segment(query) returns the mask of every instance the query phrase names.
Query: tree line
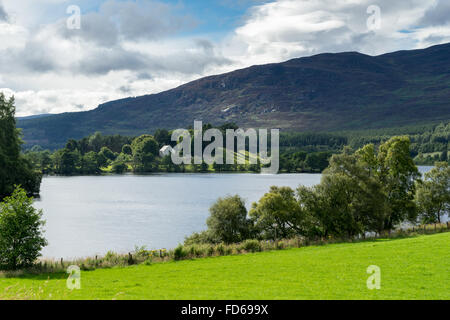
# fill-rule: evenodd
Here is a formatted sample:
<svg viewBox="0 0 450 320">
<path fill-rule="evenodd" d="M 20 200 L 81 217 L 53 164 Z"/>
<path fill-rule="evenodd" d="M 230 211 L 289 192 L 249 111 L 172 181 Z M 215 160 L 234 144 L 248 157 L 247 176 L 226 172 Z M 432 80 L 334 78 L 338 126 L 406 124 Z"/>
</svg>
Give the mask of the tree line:
<svg viewBox="0 0 450 320">
<path fill-rule="evenodd" d="M 340 153 L 331 157 L 329 165 L 324 172 L 320 184 L 313 187 L 299 186 L 297 190 L 286 187 L 272 187 L 258 202 L 254 203 L 248 213 L 243 199 L 238 195 L 221 198 L 210 208 L 210 215 L 207 221 L 208 230 L 194 234 L 185 240 L 187 245 L 199 243 L 235 243 L 250 239 L 266 240 L 287 239 L 294 237 L 317 238 L 341 238 L 350 239 L 365 236 L 369 233 L 379 234 L 390 231 L 404 222 L 438 223 L 450 210 L 450 168 L 447 162 L 440 162 L 422 178 L 410 154 L 410 141 L 408 137 L 393 137 L 377 148 L 371 143 L 353 152 L 347 147 Z"/>
<path fill-rule="evenodd" d="M 436 161 L 449 162 L 448 152 L 449 154 L 450 126 L 450 122 L 443 123 L 424 126 L 410 126 L 402 128 L 391 128 L 371 130 L 361 131 L 356 131 L 344 133 L 348 138 L 348 144 L 353 148 L 358 148 L 369 143 L 379 144 L 393 136 L 397 135 L 402 131 L 408 136 L 411 142 L 410 151 L 415 163 L 419 165 L 433 165 Z"/>
<path fill-rule="evenodd" d="M 261 172 L 261 163 L 250 164 L 248 160 L 250 155 L 246 153 L 247 160 L 246 164 L 222 164 L 215 163 L 211 165 L 204 163 L 200 164 L 178 165 L 173 164 L 170 156 L 161 157 L 158 150 L 166 145 L 175 146 L 176 142 L 171 141 L 172 132 L 165 129 L 159 129 L 153 135 L 145 134 L 138 137 L 127 137 L 119 135 L 105 136 L 98 132 L 90 136 L 77 141 L 72 139 L 67 142 L 64 148 L 52 152 L 36 146 L 25 152 L 24 157 L 38 170 L 43 174 L 74 175 L 92 175 L 110 172 L 115 173 L 133 172 L 138 173 L 168 172 Z M 302 151 L 297 152 L 285 151 L 280 153 L 280 172 L 320 172 L 328 166 L 328 161 L 332 154 L 331 152 L 313 152 L 309 153 Z M 238 129 L 235 124 L 227 124 L 218 127 L 224 134 L 227 129 Z M 208 124 L 203 126 L 205 131 L 214 127 Z M 237 144 L 235 144 L 235 159 L 238 155 Z M 194 136 L 193 129 L 189 128 L 192 137 Z M 205 142 L 202 148 L 206 148 L 207 144 Z"/>
<path fill-rule="evenodd" d="M 43 150 L 38 145 L 25 152 L 25 158 L 44 174 L 74 175 L 79 174 L 99 174 L 105 172 L 121 173 L 126 172 L 230 172 L 259 172 L 262 165 L 238 165 L 216 164 L 209 166 L 204 163 L 200 165 L 173 165 L 169 158 L 160 158 L 157 148 L 167 145 L 175 146 L 171 139 L 171 131 L 164 129 L 159 129 L 152 135 L 145 135 L 138 137 L 129 137 L 117 135 L 107 136 L 97 133 L 79 140 L 69 140 L 64 148 L 55 151 Z M 448 162 L 448 143 L 450 136 L 450 123 L 443 123 L 438 125 L 401 128 L 397 130 L 389 129 L 381 129 L 352 132 L 323 133 L 293 132 L 280 132 L 280 173 L 315 173 L 322 172 L 329 165 L 329 161 L 332 155 L 341 153 L 345 147 L 350 146 L 354 151 L 370 143 L 379 146 L 400 131 L 404 131 L 411 141 L 410 154 L 417 165 L 433 165 L 435 161 Z M 228 129 L 239 129 L 235 123 L 227 123 L 216 127 L 224 133 Z M 210 124 L 204 124 L 203 132 L 214 127 Z M 187 128 L 193 137 L 193 127 Z"/>
</svg>

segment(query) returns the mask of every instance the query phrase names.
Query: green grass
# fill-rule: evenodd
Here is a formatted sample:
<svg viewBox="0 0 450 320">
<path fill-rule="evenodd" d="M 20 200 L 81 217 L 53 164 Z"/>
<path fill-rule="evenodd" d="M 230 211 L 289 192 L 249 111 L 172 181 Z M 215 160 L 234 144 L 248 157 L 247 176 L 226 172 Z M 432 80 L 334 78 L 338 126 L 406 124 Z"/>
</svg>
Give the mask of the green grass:
<svg viewBox="0 0 450 320">
<path fill-rule="evenodd" d="M 234 256 L 206 258 L 196 260 L 107 269 L 85 272 L 81 274 L 81 290 L 69 291 L 66 287 L 66 274 L 32 275 L 0 279 L 0 298 L 27 299 L 450 299 L 450 232 L 395 240 L 379 240 L 356 243 L 338 244 Z M 368 276 L 366 270 L 369 265 L 378 265 L 381 269 L 381 290 L 368 290 L 366 284 Z"/>
</svg>

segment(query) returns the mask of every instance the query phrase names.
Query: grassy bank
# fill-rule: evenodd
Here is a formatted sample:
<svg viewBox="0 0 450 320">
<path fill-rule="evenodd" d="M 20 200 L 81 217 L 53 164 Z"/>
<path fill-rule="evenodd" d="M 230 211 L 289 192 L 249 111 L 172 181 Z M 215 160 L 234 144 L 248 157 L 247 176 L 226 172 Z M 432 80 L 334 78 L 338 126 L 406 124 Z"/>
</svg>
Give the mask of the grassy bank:
<svg viewBox="0 0 450 320">
<path fill-rule="evenodd" d="M 325 245 L 233 256 L 202 258 L 202 259 L 87 271 L 81 273 L 81 290 L 69 291 L 66 287 L 66 274 L 58 273 L 35 275 L 25 275 L 0 279 L 0 298 L 7 299 L 450 299 L 450 232 L 395 240 L 380 239 L 366 242 Z M 378 265 L 381 269 L 381 290 L 367 290 L 366 281 L 369 276 L 366 272 L 368 265 Z"/>
</svg>

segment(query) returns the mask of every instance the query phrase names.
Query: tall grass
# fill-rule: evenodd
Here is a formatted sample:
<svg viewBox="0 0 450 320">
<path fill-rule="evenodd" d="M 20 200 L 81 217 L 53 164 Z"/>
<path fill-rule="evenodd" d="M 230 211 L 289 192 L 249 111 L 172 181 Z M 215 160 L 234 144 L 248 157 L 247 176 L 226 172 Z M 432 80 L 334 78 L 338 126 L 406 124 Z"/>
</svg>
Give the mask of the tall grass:
<svg viewBox="0 0 450 320">
<path fill-rule="evenodd" d="M 231 244 L 204 244 L 180 245 L 176 248 L 172 250 L 161 249 L 159 250 L 148 250 L 144 247 L 136 247 L 134 251 L 127 254 L 119 254 L 111 251 L 102 257 L 92 257 L 70 261 L 58 260 L 41 260 L 37 262 L 29 269 L 17 271 L 0 273 L 0 277 L 15 277 L 26 274 L 65 273 L 68 267 L 74 265 L 79 266 L 81 270 L 86 271 L 102 268 L 122 267 L 139 264 L 152 265 L 150 264 L 218 256 L 234 255 L 276 250 L 339 243 L 371 241 L 377 239 L 390 239 L 408 237 L 424 234 L 430 234 L 444 232 L 450 232 L 450 223 L 416 226 L 405 229 L 399 229 L 390 233 L 363 238 L 343 239 L 345 238 L 323 238 L 309 239 L 300 237 L 275 241 L 271 240 L 256 240 L 252 239 L 246 240 L 241 243 Z M 21 294 L 25 295 L 28 293 L 24 292 Z"/>
</svg>

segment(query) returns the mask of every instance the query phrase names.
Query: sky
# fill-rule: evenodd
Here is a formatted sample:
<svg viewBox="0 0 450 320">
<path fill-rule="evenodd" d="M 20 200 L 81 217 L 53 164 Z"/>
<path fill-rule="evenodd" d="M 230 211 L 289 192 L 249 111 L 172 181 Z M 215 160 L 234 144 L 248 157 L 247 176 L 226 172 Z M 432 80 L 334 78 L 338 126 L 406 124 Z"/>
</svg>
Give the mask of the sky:
<svg viewBox="0 0 450 320">
<path fill-rule="evenodd" d="M 0 92 L 16 98 L 17 116 L 92 110 L 104 102 L 127 97 L 161 92 L 205 76 L 227 72 L 257 64 L 272 63 L 327 52 L 357 51 L 365 54 L 374 55 L 400 50 L 416 49 L 450 42 L 450 1 L 445 0 L 243 0 L 64 0 L 0 0 Z"/>
</svg>

